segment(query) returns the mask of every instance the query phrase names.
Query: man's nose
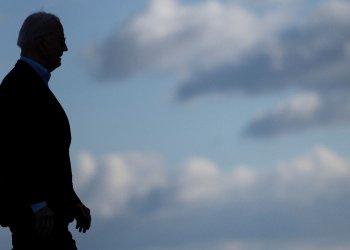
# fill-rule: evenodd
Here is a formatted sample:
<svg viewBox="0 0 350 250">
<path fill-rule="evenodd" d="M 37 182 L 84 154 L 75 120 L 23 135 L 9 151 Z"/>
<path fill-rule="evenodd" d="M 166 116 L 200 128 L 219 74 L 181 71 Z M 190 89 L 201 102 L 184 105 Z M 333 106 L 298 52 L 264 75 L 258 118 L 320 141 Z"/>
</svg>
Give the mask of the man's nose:
<svg viewBox="0 0 350 250">
<path fill-rule="evenodd" d="M 65 42 L 63 44 L 63 51 L 68 51 L 68 48 Z"/>
</svg>

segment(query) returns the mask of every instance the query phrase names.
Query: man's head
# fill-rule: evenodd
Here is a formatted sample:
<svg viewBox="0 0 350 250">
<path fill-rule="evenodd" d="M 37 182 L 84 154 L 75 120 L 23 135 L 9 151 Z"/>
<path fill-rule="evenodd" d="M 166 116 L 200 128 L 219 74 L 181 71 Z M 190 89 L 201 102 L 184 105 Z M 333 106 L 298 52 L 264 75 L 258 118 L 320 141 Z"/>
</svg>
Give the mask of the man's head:
<svg viewBox="0 0 350 250">
<path fill-rule="evenodd" d="M 28 16 L 23 23 L 19 33 L 17 44 L 21 49 L 21 54 L 37 61 L 45 67 L 51 72 L 52 71 L 61 65 L 61 57 L 68 49 L 66 45 L 63 27 L 58 17 L 52 14 L 44 12 L 37 12 Z"/>
</svg>

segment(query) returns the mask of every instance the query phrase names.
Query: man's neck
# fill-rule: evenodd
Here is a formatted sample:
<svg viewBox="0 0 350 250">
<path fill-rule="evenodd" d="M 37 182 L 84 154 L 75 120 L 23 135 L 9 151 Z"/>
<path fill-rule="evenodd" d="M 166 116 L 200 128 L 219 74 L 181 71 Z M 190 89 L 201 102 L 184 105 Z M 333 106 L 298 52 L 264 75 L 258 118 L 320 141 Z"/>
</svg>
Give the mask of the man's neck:
<svg viewBox="0 0 350 250">
<path fill-rule="evenodd" d="M 47 69 L 47 67 L 45 65 L 44 61 L 40 55 L 34 51 L 30 50 L 22 49 L 21 52 L 20 56 L 22 56 L 30 59 L 36 62 L 37 63 L 38 63 Z"/>
<path fill-rule="evenodd" d="M 24 61 L 30 65 L 36 72 L 45 83 L 48 84 L 49 80 L 51 76 L 51 73 L 41 64 L 32 58 L 23 55 L 22 54 L 20 59 Z"/>
</svg>

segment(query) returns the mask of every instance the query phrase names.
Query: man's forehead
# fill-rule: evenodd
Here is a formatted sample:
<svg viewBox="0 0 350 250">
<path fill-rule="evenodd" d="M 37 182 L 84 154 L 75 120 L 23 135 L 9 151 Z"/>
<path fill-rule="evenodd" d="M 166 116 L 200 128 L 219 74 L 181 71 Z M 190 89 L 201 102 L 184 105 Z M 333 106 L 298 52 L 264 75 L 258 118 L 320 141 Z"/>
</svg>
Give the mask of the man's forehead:
<svg viewBox="0 0 350 250">
<path fill-rule="evenodd" d="M 63 26 L 60 21 L 56 20 L 51 21 L 48 25 L 48 31 L 50 31 L 50 33 L 59 34 L 60 34 L 64 35 L 64 31 Z"/>
</svg>

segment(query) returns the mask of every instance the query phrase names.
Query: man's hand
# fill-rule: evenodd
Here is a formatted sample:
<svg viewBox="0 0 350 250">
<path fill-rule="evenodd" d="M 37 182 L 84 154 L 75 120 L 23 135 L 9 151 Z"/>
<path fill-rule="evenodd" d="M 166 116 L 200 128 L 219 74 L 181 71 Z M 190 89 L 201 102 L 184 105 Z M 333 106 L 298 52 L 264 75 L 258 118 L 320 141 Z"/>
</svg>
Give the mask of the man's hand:
<svg viewBox="0 0 350 250">
<path fill-rule="evenodd" d="M 41 235 L 47 235 L 51 234 L 52 231 L 54 226 L 54 214 L 50 208 L 46 206 L 34 213 L 35 219 L 36 217 L 36 226 L 35 228 L 38 234 Z"/>
<path fill-rule="evenodd" d="M 75 218 L 77 223 L 76 224 L 76 229 L 78 229 L 80 233 L 81 232 L 85 233 L 90 228 L 91 224 L 91 218 L 90 209 L 85 206 L 84 204 L 80 203 L 76 205 L 76 213 Z"/>
</svg>

